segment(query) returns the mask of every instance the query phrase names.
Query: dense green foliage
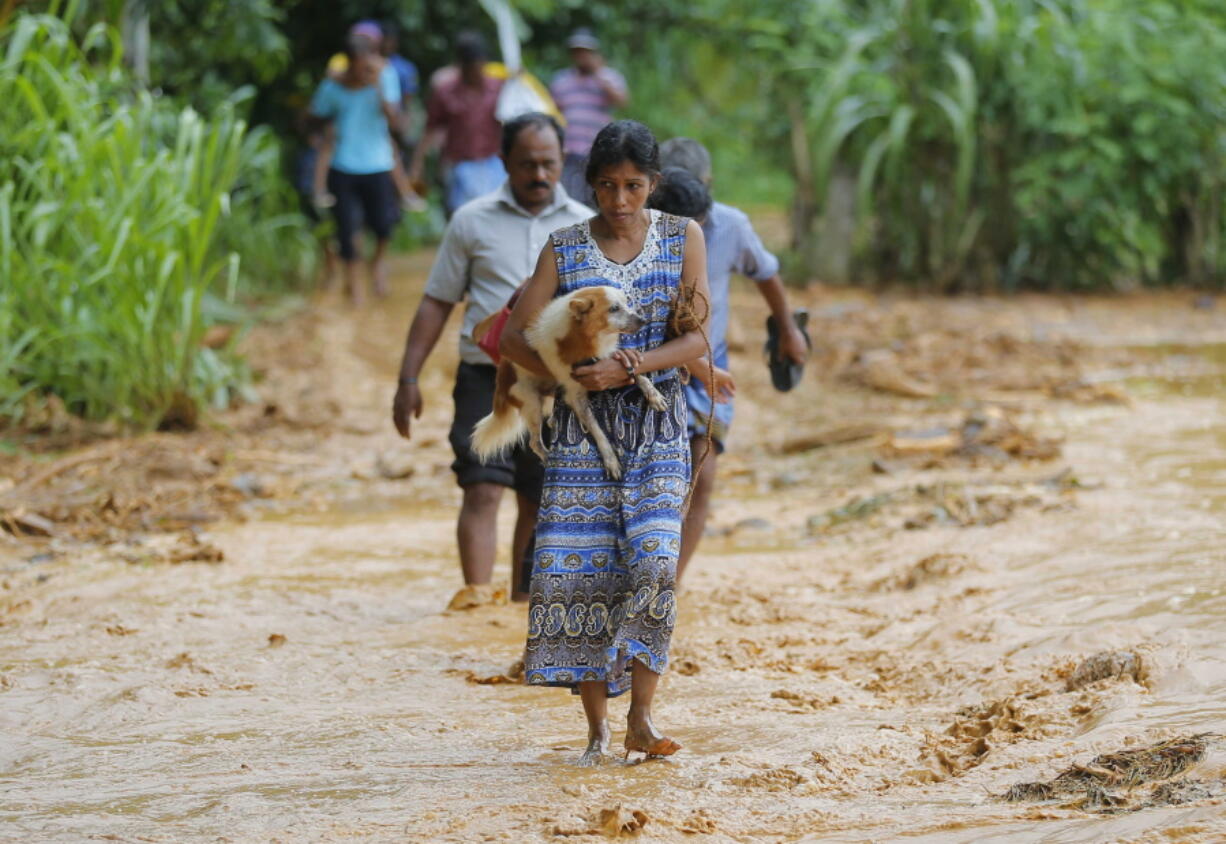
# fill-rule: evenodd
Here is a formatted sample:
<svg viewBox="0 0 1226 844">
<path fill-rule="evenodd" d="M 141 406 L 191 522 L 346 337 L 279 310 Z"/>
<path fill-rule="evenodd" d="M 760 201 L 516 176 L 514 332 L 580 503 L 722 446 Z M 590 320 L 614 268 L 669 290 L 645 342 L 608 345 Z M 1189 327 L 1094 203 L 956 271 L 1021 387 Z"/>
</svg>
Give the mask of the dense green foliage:
<svg viewBox="0 0 1226 844">
<path fill-rule="evenodd" d="M 0 100 L 6 103 L 6 129 L 0 145 L 0 416 L 14 413 L 27 393 L 54 392 L 74 411 L 91 418 L 114 417 L 141 426 L 190 415 L 198 404 L 224 402 L 243 381 L 243 365 L 227 352 L 201 346 L 211 303 L 233 302 L 254 269 L 261 273 L 308 272 L 314 245 L 298 221 L 274 212 L 288 203 L 274 140 L 266 131 L 248 132 L 233 103 L 221 103 L 208 116 L 133 87 L 121 64 L 116 32 L 99 25 L 90 29 L 79 46 L 61 19 L 45 16 L 19 16 L 7 36 L 0 71 Z"/>
<path fill-rule="evenodd" d="M 927 0 L 709 0 L 663 9 L 647 4 L 606 20 L 640 79 L 658 66 L 672 79 L 651 89 L 666 95 L 641 111 L 666 134 L 704 110 L 709 119 L 691 132 L 737 151 L 751 144 L 752 160 L 739 155 L 742 173 L 761 171 L 791 155 L 798 248 L 809 266 L 840 244 L 818 238 L 822 215 L 841 181 L 856 198 L 852 277 L 859 280 L 906 281 L 942 290 L 1121 288 L 1136 284 L 1219 283 L 1226 269 L 1223 245 L 1226 161 L 1226 5 L 1208 0 Z"/>
<path fill-rule="evenodd" d="M 661 138 L 684 134 L 705 141 L 714 156 L 716 193 L 722 200 L 792 206 L 796 276 L 874 283 L 906 282 L 928 290 L 1121 289 L 1141 284 L 1221 285 L 1226 263 L 1226 6 L 1215 0 L 713 0 L 663 4 L 650 0 L 516 0 L 528 66 L 545 80 L 568 62 L 564 37 L 577 24 L 597 28 L 609 59 L 629 79 L 633 100 L 624 113 L 650 124 Z M 315 248 L 286 177 L 302 110 L 348 26 L 364 16 L 400 24 L 402 52 L 418 63 L 423 80 L 448 60 L 455 33 L 474 26 L 493 36 L 492 24 L 472 0 L 28 0 L 0 30 L 0 99 L 7 108 L 0 150 L 0 415 L 11 414 L 26 394 L 56 393 L 76 412 L 146 425 L 205 402 L 224 402 L 242 380 L 242 367 L 229 352 L 200 345 L 211 314 L 229 313 L 245 292 L 289 290 L 309 276 Z M 119 44 L 144 19 L 150 37 L 135 70 L 124 65 Z M 397 238 L 402 247 L 420 242 L 425 216 Z"/>
</svg>

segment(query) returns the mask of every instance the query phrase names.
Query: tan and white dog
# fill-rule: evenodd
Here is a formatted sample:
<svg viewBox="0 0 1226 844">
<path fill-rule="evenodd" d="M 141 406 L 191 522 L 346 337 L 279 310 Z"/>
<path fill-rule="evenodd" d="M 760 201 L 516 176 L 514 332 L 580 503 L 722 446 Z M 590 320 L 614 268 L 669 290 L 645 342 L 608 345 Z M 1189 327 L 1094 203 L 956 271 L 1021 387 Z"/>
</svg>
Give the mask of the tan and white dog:
<svg viewBox="0 0 1226 844">
<path fill-rule="evenodd" d="M 632 310 L 622 290 L 609 286 L 587 287 L 552 300 L 524 331 L 527 342 L 538 354 L 553 377 L 547 380 L 503 358 L 498 367 L 492 413 L 479 421 L 473 429 L 472 450 L 483 460 L 489 459 L 522 440 L 528 434 L 530 447 L 544 460 L 546 455 L 541 432 L 546 403 L 560 384 L 565 402 L 573 409 L 585 430 L 593 437 L 610 477 L 620 479 L 623 470 L 604 431 L 598 426 L 588 401 L 588 391 L 570 374 L 573 366 L 612 356 L 619 346 L 619 334 L 640 330 L 645 321 Z M 649 378 L 639 374 L 634 378 L 652 409 L 666 410 L 666 402 Z"/>
</svg>

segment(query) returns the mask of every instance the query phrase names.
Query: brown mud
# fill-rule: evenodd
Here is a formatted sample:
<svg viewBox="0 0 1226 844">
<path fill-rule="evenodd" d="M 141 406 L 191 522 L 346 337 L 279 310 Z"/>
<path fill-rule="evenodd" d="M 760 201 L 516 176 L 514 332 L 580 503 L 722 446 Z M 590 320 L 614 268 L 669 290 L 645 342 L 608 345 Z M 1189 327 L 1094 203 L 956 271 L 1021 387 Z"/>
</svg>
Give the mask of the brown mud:
<svg viewBox="0 0 1226 844">
<path fill-rule="evenodd" d="M 104 439 L 50 409 L 39 432 L 8 432 L 0 489 L 0 836 L 20 840 L 592 840 L 628 836 L 655 841 L 1219 841 L 1226 837 L 1226 754 L 1213 738 L 1226 725 L 1226 309 L 1194 310 L 1190 296 L 950 300 L 870 295 L 815 287 L 797 296 L 812 312 L 817 356 L 798 391 L 773 393 L 760 357 L 764 308 L 748 287 L 737 288 L 732 343 L 740 390 L 731 451 L 723 458 L 711 528 L 682 596 L 671 671 L 663 682 L 656 720 L 686 746 L 669 760 L 574 769 L 585 735 L 578 702 L 564 692 L 520 686 L 524 607 L 497 601 L 498 588 L 448 604 L 459 584 L 447 439 L 454 331 L 422 377 L 428 405 L 407 445 L 390 429 L 390 390 L 404 332 L 430 255 L 400 260 L 392 300 L 356 314 L 328 300 L 248 338 L 260 398 L 192 433 Z M 1142 757 L 1168 763 L 1133 783 L 1122 772 Z M 626 701 L 612 704 L 617 747 Z"/>
</svg>

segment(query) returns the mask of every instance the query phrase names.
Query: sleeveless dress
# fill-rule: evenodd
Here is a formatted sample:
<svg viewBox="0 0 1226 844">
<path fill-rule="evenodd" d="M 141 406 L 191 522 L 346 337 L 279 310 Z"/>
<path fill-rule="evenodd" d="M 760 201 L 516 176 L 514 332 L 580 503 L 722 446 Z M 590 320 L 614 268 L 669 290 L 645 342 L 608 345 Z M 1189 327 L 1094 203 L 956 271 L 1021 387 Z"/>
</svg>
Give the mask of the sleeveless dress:
<svg viewBox="0 0 1226 844">
<path fill-rule="evenodd" d="M 667 401 L 667 410 L 653 411 L 636 385 L 590 393 L 592 410 L 623 466 L 623 478 L 616 482 L 608 476 L 595 444 L 560 396 L 543 434 L 548 454 L 536 536 L 525 662 L 528 684 L 576 687 L 580 681 L 605 681 L 610 697 L 620 694 L 630 687 L 630 661 L 636 659 L 656 673 L 665 672 L 676 612 L 674 587 L 684 501 L 691 474 L 685 398 L 676 368 L 648 374 Z M 679 291 L 687 220 L 653 210 L 642 252 L 623 266 L 604 256 L 591 234 L 589 221 L 555 231 L 550 238 L 560 280 L 557 296 L 590 286 L 612 286 L 624 289 L 631 305 L 647 324 L 636 333 L 622 335 L 621 347 L 646 351 L 665 343 L 671 309 Z"/>
</svg>

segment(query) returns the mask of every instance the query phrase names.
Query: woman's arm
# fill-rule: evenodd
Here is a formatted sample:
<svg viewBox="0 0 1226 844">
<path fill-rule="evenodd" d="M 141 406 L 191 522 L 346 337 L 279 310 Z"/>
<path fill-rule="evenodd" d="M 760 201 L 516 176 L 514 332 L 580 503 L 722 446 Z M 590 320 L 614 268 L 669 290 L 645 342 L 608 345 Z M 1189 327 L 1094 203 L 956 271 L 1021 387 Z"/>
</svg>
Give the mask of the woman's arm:
<svg viewBox="0 0 1226 844">
<path fill-rule="evenodd" d="M 708 346 L 710 310 L 710 293 L 707 276 L 707 260 L 704 235 L 700 226 L 692 220 L 687 225 L 685 250 L 683 258 L 679 304 L 687 300 L 691 302 L 693 307 L 703 318 L 700 326 L 667 341 L 658 347 L 643 354 L 639 371 L 654 371 L 682 365 L 706 355 Z"/>
<path fill-rule="evenodd" d="M 588 366 L 576 367 L 572 374 L 588 390 L 602 390 L 631 383 L 624 366 L 626 359 L 632 361 L 636 372 L 643 373 L 684 365 L 705 355 L 708 347 L 707 335 L 710 312 L 710 292 L 707 278 L 705 240 L 700 226 L 692 220 L 687 225 L 678 303 L 688 299 L 703 317 L 701 325 L 665 342 L 655 349 L 639 354 L 631 350 L 621 350 L 613 357 Z"/>
<path fill-rule="evenodd" d="M 708 346 L 707 338 L 710 315 L 710 293 L 707 276 L 705 239 L 701 227 L 691 219 L 687 225 L 678 306 L 687 301 L 703 317 L 700 325 L 644 353 L 639 367 L 640 371 L 654 371 L 682 365 L 706 354 Z"/>
<path fill-rule="evenodd" d="M 556 293 L 559 281 L 553 254 L 552 239 L 546 243 L 539 256 L 537 265 L 515 305 L 503 330 L 499 345 L 499 351 L 502 356 L 538 375 L 545 377 L 553 377 L 539 356 L 527 342 L 524 331 L 527 326 L 548 304 Z"/>
</svg>

